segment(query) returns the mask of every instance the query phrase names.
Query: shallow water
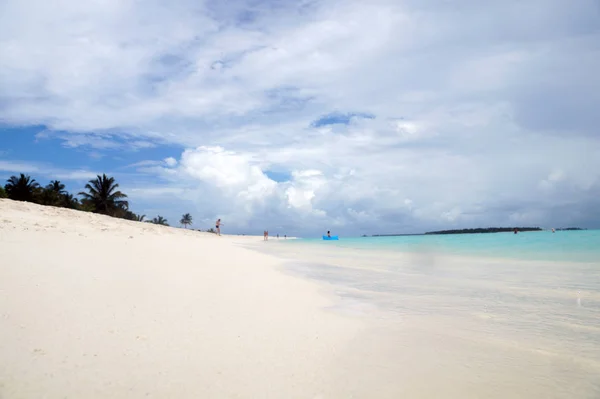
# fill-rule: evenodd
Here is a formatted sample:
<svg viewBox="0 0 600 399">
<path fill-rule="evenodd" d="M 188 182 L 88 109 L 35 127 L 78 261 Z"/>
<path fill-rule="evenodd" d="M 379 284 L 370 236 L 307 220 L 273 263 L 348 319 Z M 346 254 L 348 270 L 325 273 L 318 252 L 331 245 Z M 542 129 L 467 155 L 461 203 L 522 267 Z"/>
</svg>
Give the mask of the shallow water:
<svg viewBox="0 0 600 399">
<path fill-rule="evenodd" d="M 344 244 L 326 246 L 318 242 L 305 241 L 291 244 L 274 242 L 263 245 L 262 250 L 287 259 L 286 271 L 321 283 L 340 297 L 336 311 L 372 316 L 374 329 L 367 341 L 375 341 L 368 351 L 352 353 L 348 361 L 370 361 L 391 372 L 386 385 L 391 392 L 426 397 L 462 398 L 467 397 L 489 397 L 600 398 L 600 262 L 588 261 L 591 251 L 571 262 L 477 257 L 471 253 L 465 257 L 442 255 L 441 251 L 423 250 L 404 253 L 395 248 L 389 251 L 390 244 L 365 246 Z M 422 378 L 446 388 L 441 391 L 432 388 Z"/>
<path fill-rule="evenodd" d="M 577 262 L 600 262 L 600 230 L 582 230 L 580 231 L 558 231 L 554 233 L 548 231 L 512 233 L 437 235 L 402 236 L 388 237 L 368 237 L 350 238 L 340 237 L 340 241 L 324 241 L 320 238 L 316 239 L 285 240 L 286 245 L 303 245 L 310 244 L 331 247 L 380 250 L 421 253 L 423 252 L 456 255 L 528 260 L 543 260 Z"/>
</svg>

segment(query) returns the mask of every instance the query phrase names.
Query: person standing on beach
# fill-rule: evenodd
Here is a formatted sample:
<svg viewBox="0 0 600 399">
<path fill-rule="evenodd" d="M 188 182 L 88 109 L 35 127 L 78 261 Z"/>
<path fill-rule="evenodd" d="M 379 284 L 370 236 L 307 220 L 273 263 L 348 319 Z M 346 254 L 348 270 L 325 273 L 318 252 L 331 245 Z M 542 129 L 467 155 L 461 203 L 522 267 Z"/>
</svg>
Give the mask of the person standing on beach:
<svg viewBox="0 0 600 399">
<path fill-rule="evenodd" d="M 216 221 L 215 225 L 217 233 L 220 236 L 221 235 L 220 232 L 221 219 L 220 218 Z"/>
</svg>

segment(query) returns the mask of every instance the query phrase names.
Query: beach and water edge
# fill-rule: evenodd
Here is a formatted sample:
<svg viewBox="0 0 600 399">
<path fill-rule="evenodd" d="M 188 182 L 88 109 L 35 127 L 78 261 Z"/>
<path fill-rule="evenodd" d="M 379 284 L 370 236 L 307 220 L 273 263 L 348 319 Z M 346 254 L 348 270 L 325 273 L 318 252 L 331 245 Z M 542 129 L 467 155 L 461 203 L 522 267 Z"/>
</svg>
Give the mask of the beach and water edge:
<svg viewBox="0 0 600 399">
<path fill-rule="evenodd" d="M 253 398 L 507 398 L 596 398 L 600 396 L 600 289 L 598 262 L 583 257 L 574 262 L 486 257 L 429 250 L 410 251 L 356 246 L 343 239 L 331 245 L 309 240 L 282 240 L 209 234 L 111 218 L 104 216 L 0 199 L 0 398 L 143 398 L 186 397 Z"/>
<path fill-rule="evenodd" d="M 325 292 L 335 293 L 338 298 L 335 311 L 365 317 L 372 328 L 363 340 L 376 346 L 360 356 L 365 359 L 377 357 L 391 362 L 380 369 L 390 371 L 390 386 L 405 388 L 394 392 L 423 397 L 480 397 L 492 398 L 511 397 L 592 398 L 600 396 L 600 293 L 600 231 L 576 231 L 478 234 L 474 235 L 341 238 L 337 243 L 314 239 L 272 240 L 271 245 L 252 245 L 256 250 L 279 256 L 284 261 L 283 272 L 317 281 Z"/>
</svg>

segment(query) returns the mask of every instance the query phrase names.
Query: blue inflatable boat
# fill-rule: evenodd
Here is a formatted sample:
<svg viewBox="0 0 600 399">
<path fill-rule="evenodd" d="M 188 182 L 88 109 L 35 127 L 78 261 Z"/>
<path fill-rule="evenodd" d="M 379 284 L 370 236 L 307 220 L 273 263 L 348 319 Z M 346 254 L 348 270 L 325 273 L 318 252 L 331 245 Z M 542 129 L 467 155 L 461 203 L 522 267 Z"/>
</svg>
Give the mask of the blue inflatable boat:
<svg viewBox="0 0 600 399">
<path fill-rule="evenodd" d="M 323 240 L 339 240 L 338 237 L 339 236 L 333 236 L 329 237 L 325 235 L 322 236 Z"/>
</svg>

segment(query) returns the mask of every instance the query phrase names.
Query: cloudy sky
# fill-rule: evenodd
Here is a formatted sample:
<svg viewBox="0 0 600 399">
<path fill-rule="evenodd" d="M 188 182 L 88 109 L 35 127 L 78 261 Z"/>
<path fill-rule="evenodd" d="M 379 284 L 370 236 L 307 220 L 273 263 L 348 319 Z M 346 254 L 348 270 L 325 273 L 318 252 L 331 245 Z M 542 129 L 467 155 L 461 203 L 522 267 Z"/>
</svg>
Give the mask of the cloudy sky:
<svg viewBox="0 0 600 399">
<path fill-rule="evenodd" d="M 113 175 L 130 198 L 132 211 L 150 216 L 163 215 L 174 225 L 184 211 L 193 214 L 196 228 L 209 228 L 221 216 L 226 231 L 316 236 L 327 230 L 346 235 L 428 231 L 432 229 L 523 225 L 600 227 L 600 6 L 598 0 L 372 0 L 286 0 L 176 1 L 140 0 L 4 0 L 0 2 L 0 179 L 24 171 L 42 183 L 58 177 L 75 193 L 97 172 Z"/>
</svg>

